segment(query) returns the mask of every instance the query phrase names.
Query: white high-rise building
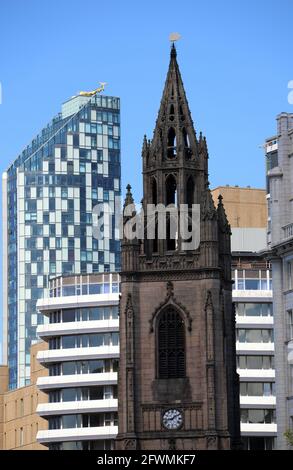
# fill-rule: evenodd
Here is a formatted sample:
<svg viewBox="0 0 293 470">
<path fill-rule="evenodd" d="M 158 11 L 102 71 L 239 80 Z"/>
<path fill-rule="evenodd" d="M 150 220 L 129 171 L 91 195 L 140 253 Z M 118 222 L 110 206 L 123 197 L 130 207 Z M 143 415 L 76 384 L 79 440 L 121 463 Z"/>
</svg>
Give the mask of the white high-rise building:
<svg viewBox="0 0 293 470">
<path fill-rule="evenodd" d="M 277 430 L 275 410 L 276 405 L 275 388 L 274 343 L 274 324 L 272 302 L 271 277 L 270 265 L 258 254 L 238 253 L 233 252 L 232 273 L 234 281 L 233 300 L 235 304 L 236 322 L 236 338 L 237 370 L 240 377 L 241 436 L 246 450 L 272 450 L 275 446 L 275 439 Z"/>
<path fill-rule="evenodd" d="M 274 350 L 274 321 L 272 303 L 271 265 L 259 251 L 266 249 L 266 230 L 267 214 L 266 191 L 249 187 L 241 188 L 234 186 L 224 186 L 215 189 L 212 194 L 215 199 L 221 194 L 232 232 L 231 244 L 232 248 L 232 277 L 234 281 L 233 290 L 233 300 L 235 305 L 236 321 L 236 339 L 237 369 L 240 379 L 241 434 L 245 449 L 250 450 L 258 449 L 263 450 L 275 449 L 277 432 L 276 413 Z"/>
<path fill-rule="evenodd" d="M 49 369 L 49 376 L 39 378 L 37 384 L 39 388 L 48 394 L 48 403 L 38 404 L 37 413 L 48 421 L 48 430 L 39 431 L 36 440 L 54 450 L 73 450 L 112 449 L 118 429 L 117 416 L 117 377 L 119 353 L 119 325 L 118 314 L 119 292 L 119 274 L 105 274 L 60 277 L 50 281 L 50 297 L 38 301 L 37 307 L 46 319 L 44 324 L 38 326 L 37 333 L 44 341 L 48 342 L 48 350 L 40 351 L 37 357 L 40 363 Z"/>
</svg>

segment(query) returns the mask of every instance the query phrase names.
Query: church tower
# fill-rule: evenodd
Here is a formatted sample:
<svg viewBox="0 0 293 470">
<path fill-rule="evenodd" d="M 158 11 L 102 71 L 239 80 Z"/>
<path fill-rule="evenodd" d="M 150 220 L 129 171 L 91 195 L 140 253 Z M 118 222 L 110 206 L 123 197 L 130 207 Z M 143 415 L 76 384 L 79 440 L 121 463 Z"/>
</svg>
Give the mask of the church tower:
<svg viewBox="0 0 293 470">
<path fill-rule="evenodd" d="M 166 217 L 166 234 L 164 238 L 158 236 L 156 222 L 155 239 L 142 239 L 124 236 L 122 243 L 122 258 L 120 316 L 119 418 L 119 430 L 116 443 L 117 449 L 169 450 L 222 449 L 236 448 L 239 443 L 240 433 L 238 376 L 236 372 L 235 335 L 235 320 L 232 305 L 230 230 L 221 198 L 216 209 L 210 192 L 208 178 L 208 151 L 205 137 L 196 135 L 176 57 L 177 53 L 173 43 L 171 50 L 170 64 L 152 141 L 144 138 L 142 151 L 143 173 L 143 195 L 142 208 L 146 219 L 148 204 L 174 205 L 179 211 L 186 206 L 190 218 L 193 204 L 200 205 L 200 244 L 193 249 L 187 249 L 179 230 L 175 238 L 171 236 L 170 218 Z M 125 202 L 125 207 L 133 203 L 131 188 L 128 184 Z M 124 216 L 124 227 L 129 220 L 129 216 Z"/>
</svg>

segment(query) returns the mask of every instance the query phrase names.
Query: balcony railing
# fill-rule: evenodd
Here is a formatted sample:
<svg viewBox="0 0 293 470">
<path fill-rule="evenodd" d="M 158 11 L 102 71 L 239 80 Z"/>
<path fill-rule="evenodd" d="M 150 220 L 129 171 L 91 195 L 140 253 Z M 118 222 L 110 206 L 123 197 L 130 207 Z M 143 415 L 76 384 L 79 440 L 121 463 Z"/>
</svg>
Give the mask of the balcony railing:
<svg viewBox="0 0 293 470">
<path fill-rule="evenodd" d="M 283 227 L 282 226 L 283 232 L 283 239 L 286 240 L 293 237 L 293 223 L 287 225 Z"/>
<path fill-rule="evenodd" d="M 70 276 L 65 276 L 53 279 L 50 282 L 50 297 L 76 296 L 80 295 L 109 294 L 118 293 L 120 292 L 120 279 L 118 273 L 107 273 L 101 274 L 98 274 Z"/>
</svg>

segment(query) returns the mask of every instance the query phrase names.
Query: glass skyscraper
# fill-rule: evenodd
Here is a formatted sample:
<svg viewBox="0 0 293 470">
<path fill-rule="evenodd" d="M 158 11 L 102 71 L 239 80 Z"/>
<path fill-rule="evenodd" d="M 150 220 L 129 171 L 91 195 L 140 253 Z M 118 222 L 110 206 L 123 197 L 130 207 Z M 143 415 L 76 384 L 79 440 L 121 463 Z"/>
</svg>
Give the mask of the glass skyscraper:
<svg viewBox="0 0 293 470">
<path fill-rule="evenodd" d="M 62 110 L 16 159 L 3 176 L 3 358 L 9 367 L 9 389 L 26 385 L 30 376 L 30 346 L 36 338 L 36 326 L 42 322 L 42 316 L 37 313 L 36 304 L 38 299 L 47 296 L 49 279 L 61 275 L 106 272 L 120 270 L 120 240 L 115 238 L 115 221 L 112 219 L 112 235 L 100 241 L 93 236 L 92 210 L 99 203 L 107 202 L 113 210 L 115 197 L 120 195 L 120 98 L 97 95 L 90 98 L 79 95 L 72 98 L 62 105 Z"/>
</svg>

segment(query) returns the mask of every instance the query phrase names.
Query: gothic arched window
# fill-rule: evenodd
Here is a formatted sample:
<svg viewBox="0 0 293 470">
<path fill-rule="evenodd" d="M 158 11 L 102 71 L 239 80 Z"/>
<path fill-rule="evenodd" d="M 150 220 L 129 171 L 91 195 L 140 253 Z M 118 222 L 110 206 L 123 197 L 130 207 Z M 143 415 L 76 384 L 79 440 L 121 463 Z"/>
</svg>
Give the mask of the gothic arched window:
<svg viewBox="0 0 293 470">
<path fill-rule="evenodd" d="M 171 174 L 167 176 L 166 181 L 166 205 L 172 204 L 177 205 L 177 184 L 174 175 Z"/>
<path fill-rule="evenodd" d="M 155 254 L 158 250 L 158 217 L 156 212 L 155 214 L 155 218 L 154 222 L 155 226 L 155 235 L 153 240 L 152 241 L 153 251 Z M 152 194 L 152 204 L 157 205 L 157 182 L 155 178 L 152 178 L 151 188 Z"/>
<path fill-rule="evenodd" d="M 186 148 L 190 148 L 190 145 L 189 136 L 185 128 L 184 127 L 182 131 L 183 137 L 184 145 Z"/>
<path fill-rule="evenodd" d="M 188 206 L 188 210 L 192 208 L 192 204 L 194 204 L 194 190 L 195 188 L 193 178 L 190 176 L 187 181 L 186 188 L 186 202 Z"/>
<path fill-rule="evenodd" d="M 171 212 L 167 214 L 166 221 L 166 247 L 168 251 L 174 251 L 176 248 L 176 241 L 178 237 L 177 234 L 177 222 L 175 214 Z M 177 185 L 175 177 L 171 173 L 166 179 L 166 206 L 173 205 L 177 206 Z"/>
<path fill-rule="evenodd" d="M 184 322 L 180 314 L 172 307 L 168 307 L 159 315 L 157 326 L 157 344 L 158 352 L 157 356 L 158 366 L 158 377 L 162 379 L 177 378 L 185 378 L 185 327 Z"/>
<path fill-rule="evenodd" d="M 185 116 L 184 115 L 182 106 L 180 104 L 179 111 L 181 120 L 184 121 L 185 120 Z"/>
<path fill-rule="evenodd" d="M 167 154 L 168 158 L 173 159 L 171 158 L 176 158 L 177 145 L 176 140 L 176 133 L 174 128 L 172 127 L 171 127 L 168 132 L 167 147 Z"/>
<path fill-rule="evenodd" d="M 157 182 L 155 178 L 152 178 L 151 183 L 152 200 L 152 204 L 157 205 Z"/>
</svg>

